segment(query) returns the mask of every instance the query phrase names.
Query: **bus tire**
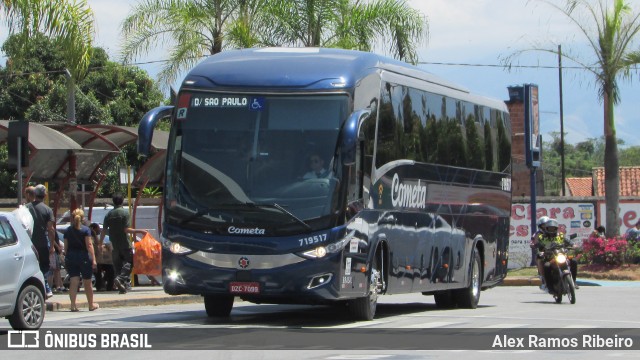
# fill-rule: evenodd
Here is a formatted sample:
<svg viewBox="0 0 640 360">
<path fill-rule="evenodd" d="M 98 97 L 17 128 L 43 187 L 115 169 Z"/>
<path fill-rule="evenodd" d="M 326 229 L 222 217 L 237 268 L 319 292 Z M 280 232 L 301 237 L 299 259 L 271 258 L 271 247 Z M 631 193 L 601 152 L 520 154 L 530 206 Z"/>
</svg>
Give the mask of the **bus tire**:
<svg viewBox="0 0 640 360">
<path fill-rule="evenodd" d="M 233 306 L 234 300 L 234 296 L 224 295 L 204 295 L 204 303 L 207 316 L 212 317 L 229 317 Z"/>
<path fill-rule="evenodd" d="M 463 308 L 476 309 L 480 298 L 482 279 L 481 259 L 477 251 L 474 251 L 472 255 L 469 272 L 470 280 L 469 286 L 464 289 L 455 290 L 455 297 L 459 307 Z"/>
<path fill-rule="evenodd" d="M 369 321 L 373 320 L 376 311 L 378 294 L 382 292 L 382 274 L 380 271 L 381 265 L 380 267 L 381 260 L 377 253 L 373 261 L 371 270 L 369 290 L 366 296 L 349 301 L 349 311 L 354 319 L 364 321 Z"/>
</svg>

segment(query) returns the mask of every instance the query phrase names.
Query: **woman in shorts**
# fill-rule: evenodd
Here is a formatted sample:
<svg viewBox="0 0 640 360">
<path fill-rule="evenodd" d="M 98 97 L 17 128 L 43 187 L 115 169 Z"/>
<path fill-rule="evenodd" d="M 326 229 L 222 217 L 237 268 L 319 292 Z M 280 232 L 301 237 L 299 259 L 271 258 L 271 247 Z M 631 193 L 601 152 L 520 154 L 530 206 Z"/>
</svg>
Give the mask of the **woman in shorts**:
<svg viewBox="0 0 640 360">
<path fill-rule="evenodd" d="M 65 265 L 70 278 L 69 293 L 71 305 L 70 306 L 72 312 L 79 311 L 76 304 L 76 297 L 78 289 L 79 278 L 82 277 L 84 289 L 90 312 L 99 308 L 98 304 L 93 302 L 92 275 L 97 266 L 95 254 L 90 230 L 87 226 L 83 225 L 84 213 L 83 209 L 75 209 L 72 214 L 73 220 L 72 225 L 68 227 L 64 235 Z"/>
</svg>

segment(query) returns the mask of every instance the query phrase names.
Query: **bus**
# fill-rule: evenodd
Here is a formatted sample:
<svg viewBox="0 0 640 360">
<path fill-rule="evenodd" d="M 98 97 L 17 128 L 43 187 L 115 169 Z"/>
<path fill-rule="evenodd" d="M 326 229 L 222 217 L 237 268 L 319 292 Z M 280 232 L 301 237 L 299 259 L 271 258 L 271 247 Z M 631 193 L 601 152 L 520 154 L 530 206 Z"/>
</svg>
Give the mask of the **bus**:
<svg viewBox="0 0 640 360">
<path fill-rule="evenodd" d="M 367 52 L 320 48 L 260 48 L 227 51 L 211 56 L 193 68 L 183 80 L 174 106 L 161 106 L 146 113 L 139 126 L 138 153 L 149 154 L 154 126 L 159 119 L 171 117 L 171 128 L 166 157 L 162 228 L 163 286 L 167 294 L 202 294 L 207 316 L 229 317 L 235 298 L 256 303 L 334 305 L 344 307 L 358 320 L 373 320 L 380 294 L 418 293 L 434 296 L 437 307 L 476 308 L 482 290 L 497 286 L 506 276 L 511 202 L 511 135 L 509 114 L 505 102 L 479 96 L 409 64 Z M 311 160 L 321 164 L 315 176 L 307 176 L 314 165 Z"/>
</svg>

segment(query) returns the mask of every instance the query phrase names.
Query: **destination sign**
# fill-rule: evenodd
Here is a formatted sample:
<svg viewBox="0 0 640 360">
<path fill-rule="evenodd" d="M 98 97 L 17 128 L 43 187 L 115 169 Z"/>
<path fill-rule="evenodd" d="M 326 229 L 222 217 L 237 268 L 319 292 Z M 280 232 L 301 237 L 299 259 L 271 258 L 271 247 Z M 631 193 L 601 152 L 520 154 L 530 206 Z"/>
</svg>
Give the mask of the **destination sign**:
<svg viewBox="0 0 640 360">
<path fill-rule="evenodd" d="M 249 104 L 249 99 L 246 97 L 220 96 L 213 96 L 209 97 L 193 97 L 191 100 L 191 106 L 194 107 L 247 107 Z"/>
</svg>

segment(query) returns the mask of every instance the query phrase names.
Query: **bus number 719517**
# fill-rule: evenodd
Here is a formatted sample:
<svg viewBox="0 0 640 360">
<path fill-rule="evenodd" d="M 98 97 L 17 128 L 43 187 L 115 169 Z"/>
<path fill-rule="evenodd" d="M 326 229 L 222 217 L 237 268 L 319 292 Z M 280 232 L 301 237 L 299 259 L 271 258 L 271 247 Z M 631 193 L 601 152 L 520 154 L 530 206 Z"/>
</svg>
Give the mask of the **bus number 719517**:
<svg viewBox="0 0 640 360">
<path fill-rule="evenodd" d="M 310 245 L 322 242 L 324 242 L 328 239 L 326 234 L 319 234 L 321 235 L 316 235 L 304 238 L 299 239 L 300 246 Z"/>
</svg>

